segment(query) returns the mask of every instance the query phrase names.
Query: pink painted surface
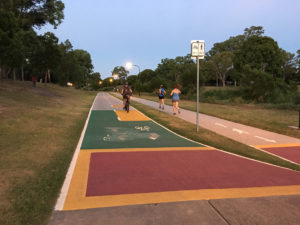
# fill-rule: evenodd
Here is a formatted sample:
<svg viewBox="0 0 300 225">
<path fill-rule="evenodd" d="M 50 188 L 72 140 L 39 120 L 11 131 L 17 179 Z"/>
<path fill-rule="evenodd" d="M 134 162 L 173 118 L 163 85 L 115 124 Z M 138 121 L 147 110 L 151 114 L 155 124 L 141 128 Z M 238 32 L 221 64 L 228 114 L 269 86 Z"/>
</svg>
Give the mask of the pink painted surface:
<svg viewBox="0 0 300 225">
<path fill-rule="evenodd" d="M 239 157 L 218 151 L 186 151 L 140 152 L 106 153 L 92 153 L 91 158 L 86 196 L 96 196 L 126 194 L 184 190 L 204 189 L 231 188 L 239 188 L 254 187 L 273 186 L 300 185 L 300 172 L 293 171 L 272 166 Z"/>
</svg>

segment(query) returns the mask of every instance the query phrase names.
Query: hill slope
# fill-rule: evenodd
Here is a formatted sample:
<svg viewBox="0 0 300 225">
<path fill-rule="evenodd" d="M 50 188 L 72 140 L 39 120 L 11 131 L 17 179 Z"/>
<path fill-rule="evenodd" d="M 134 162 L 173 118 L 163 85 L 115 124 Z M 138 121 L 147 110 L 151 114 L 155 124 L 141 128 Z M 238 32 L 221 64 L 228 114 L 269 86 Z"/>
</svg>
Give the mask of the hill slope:
<svg viewBox="0 0 300 225">
<path fill-rule="evenodd" d="M 90 107 L 96 94 L 95 92 L 88 92 L 51 85 L 39 84 L 36 88 L 32 87 L 31 82 L 16 82 L 0 80 L 0 192 L 0 224 L 7 225 L 12 224 L 16 225 L 21 224 L 46 224 L 58 194 L 68 166 L 77 143 Z"/>
</svg>

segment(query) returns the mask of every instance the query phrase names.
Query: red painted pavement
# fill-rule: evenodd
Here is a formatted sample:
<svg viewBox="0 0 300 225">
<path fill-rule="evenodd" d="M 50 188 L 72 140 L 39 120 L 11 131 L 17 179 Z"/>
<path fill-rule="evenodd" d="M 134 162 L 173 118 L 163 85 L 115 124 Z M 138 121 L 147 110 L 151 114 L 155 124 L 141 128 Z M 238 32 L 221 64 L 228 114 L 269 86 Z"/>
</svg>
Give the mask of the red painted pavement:
<svg viewBox="0 0 300 225">
<path fill-rule="evenodd" d="M 263 150 L 264 150 L 271 153 L 279 156 L 289 160 L 300 164 L 300 146 L 294 146 L 292 147 L 285 147 L 267 148 L 263 148 Z"/>
<path fill-rule="evenodd" d="M 186 190 L 225 188 L 239 188 L 252 187 L 273 186 L 296 185 L 300 185 L 300 172 L 297 172 L 271 166 L 242 158 L 218 151 L 186 151 L 135 152 L 109 153 L 92 153 L 91 158 L 86 196 L 96 196 L 126 194 Z"/>
</svg>

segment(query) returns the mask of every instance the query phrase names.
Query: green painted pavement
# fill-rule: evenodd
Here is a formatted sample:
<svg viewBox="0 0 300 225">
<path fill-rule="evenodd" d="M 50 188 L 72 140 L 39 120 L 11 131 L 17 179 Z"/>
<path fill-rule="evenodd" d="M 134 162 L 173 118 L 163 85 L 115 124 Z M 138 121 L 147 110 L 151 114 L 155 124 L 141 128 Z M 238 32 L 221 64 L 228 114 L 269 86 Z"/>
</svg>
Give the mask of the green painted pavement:
<svg viewBox="0 0 300 225">
<path fill-rule="evenodd" d="M 175 147 L 202 147 L 203 145 L 196 143 L 180 137 L 170 132 L 152 121 L 119 121 L 114 111 L 109 110 L 107 111 L 92 111 L 82 144 L 81 149 L 105 149 L 128 148 Z"/>
</svg>

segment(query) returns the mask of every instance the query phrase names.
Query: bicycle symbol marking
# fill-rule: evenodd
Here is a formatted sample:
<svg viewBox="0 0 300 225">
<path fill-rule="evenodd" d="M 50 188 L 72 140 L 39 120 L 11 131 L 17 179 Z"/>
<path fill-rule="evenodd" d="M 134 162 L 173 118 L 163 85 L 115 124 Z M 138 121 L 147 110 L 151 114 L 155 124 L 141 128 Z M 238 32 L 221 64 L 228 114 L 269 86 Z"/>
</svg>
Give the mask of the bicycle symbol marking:
<svg viewBox="0 0 300 225">
<path fill-rule="evenodd" d="M 135 129 L 142 131 L 150 131 L 150 127 L 148 126 L 143 126 L 145 127 L 139 126 L 135 126 Z"/>
<path fill-rule="evenodd" d="M 111 139 L 109 134 L 107 134 L 104 138 L 103 136 L 103 141 L 110 141 L 110 139 Z"/>
</svg>

